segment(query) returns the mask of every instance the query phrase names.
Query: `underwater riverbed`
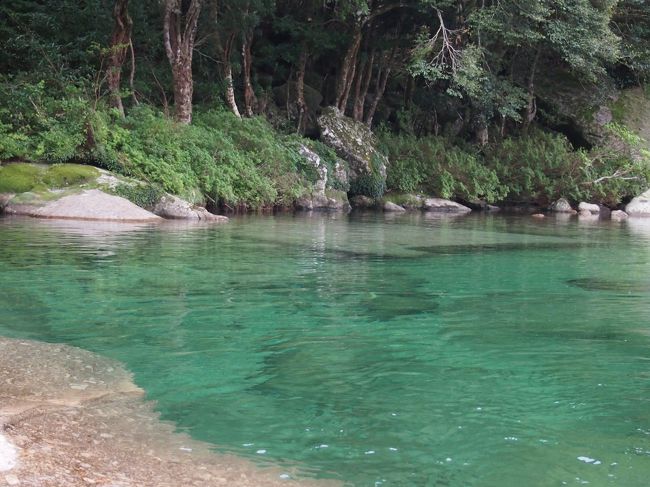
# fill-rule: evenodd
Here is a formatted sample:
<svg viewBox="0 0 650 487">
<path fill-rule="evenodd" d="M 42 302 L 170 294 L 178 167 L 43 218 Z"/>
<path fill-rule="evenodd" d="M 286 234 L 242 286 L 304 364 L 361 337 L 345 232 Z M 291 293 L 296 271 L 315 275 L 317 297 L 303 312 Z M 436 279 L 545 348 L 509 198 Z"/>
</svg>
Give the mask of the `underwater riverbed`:
<svg viewBox="0 0 650 487">
<path fill-rule="evenodd" d="M 301 465 L 304 476 L 337 479 L 354 486 L 508 486 L 591 485 L 641 486 L 650 478 L 650 219 L 624 223 L 477 215 L 455 218 L 422 215 L 339 215 L 238 217 L 223 226 L 173 224 L 154 226 L 0 219 L 0 335 L 71 344 L 123 362 L 165 418 L 198 439 L 214 444 L 215 449 L 274 464 Z"/>
</svg>

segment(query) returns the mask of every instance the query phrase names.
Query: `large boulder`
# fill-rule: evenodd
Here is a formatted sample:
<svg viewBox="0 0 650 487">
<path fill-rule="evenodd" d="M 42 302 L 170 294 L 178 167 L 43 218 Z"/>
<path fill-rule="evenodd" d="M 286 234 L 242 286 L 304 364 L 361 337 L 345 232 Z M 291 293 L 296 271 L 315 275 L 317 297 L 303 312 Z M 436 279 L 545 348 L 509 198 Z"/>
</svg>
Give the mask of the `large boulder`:
<svg viewBox="0 0 650 487">
<path fill-rule="evenodd" d="M 428 212 L 462 213 L 467 213 L 472 211 L 471 209 L 465 206 L 450 200 L 448 200 L 441 198 L 426 198 L 423 202 L 423 209 Z"/>
<path fill-rule="evenodd" d="M 581 213 L 589 213 L 596 214 L 600 213 L 600 209 L 599 205 L 591 203 L 581 202 L 580 202 L 578 207 L 578 211 Z"/>
<path fill-rule="evenodd" d="M 21 215 L 44 218 L 133 222 L 154 222 L 161 221 L 160 217 L 136 205 L 124 198 L 108 194 L 96 189 L 90 189 L 73 194 L 67 195 L 53 201 L 40 201 L 28 202 L 19 198 L 14 198 L 7 203 L 4 209 L 6 214 Z"/>
<path fill-rule="evenodd" d="M 631 216 L 639 216 L 650 217 L 650 189 L 634 198 L 628 204 L 625 209 L 625 212 Z"/>
<path fill-rule="evenodd" d="M 388 159 L 376 149 L 376 139 L 368 127 L 364 124 L 345 116 L 341 111 L 334 107 L 325 108 L 318 120 L 322 141 L 336 151 L 337 155 L 348 163 L 348 170 L 351 193 L 374 197 L 380 197 L 385 184 Z"/>
<path fill-rule="evenodd" d="M 175 219 L 201 221 L 228 222 L 228 218 L 224 216 L 212 214 L 203 207 L 193 205 L 182 199 L 172 195 L 166 194 L 159 201 L 152 210 L 154 214 L 167 219 Z"/>
</svg>

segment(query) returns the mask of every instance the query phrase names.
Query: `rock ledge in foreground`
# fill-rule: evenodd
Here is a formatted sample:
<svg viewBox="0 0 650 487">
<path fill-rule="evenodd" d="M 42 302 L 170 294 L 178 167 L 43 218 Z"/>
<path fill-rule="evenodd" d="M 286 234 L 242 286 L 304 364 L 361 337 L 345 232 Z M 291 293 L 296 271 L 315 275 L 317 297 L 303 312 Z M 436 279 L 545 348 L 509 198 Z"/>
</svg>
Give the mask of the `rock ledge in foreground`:
<svg viewBox="0 0 650 487">
<path fill-rule="evenodd" d="M 22 215 L 41 218 L 91 220 L 127 222 L 155 222 L 163 220 L 156 215 L 137 206 L 126 199 L 118 196 L 113 196 L 96 189 L 92 189 L 66 196 L 39 206 L 35 205 L 17 204 L 9 202 L 5 208 L 6 214 Z"/>
</svg>

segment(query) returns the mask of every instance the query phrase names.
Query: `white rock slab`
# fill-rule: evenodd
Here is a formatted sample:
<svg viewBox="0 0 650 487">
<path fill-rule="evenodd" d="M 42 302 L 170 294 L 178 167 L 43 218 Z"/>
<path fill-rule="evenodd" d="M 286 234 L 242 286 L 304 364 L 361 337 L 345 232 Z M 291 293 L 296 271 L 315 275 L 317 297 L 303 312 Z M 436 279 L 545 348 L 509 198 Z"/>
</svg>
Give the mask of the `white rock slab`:
<svg viewBox="0 0 650 487">
<path fill-rule="evenodd" d="M 16 466 L 18 454 L 16 448 L 12 444 L 7 441 L 5 437 L 0 434 L 0 472 L 4 472 L 8 471 L 12 469 Z"/>
</svg>

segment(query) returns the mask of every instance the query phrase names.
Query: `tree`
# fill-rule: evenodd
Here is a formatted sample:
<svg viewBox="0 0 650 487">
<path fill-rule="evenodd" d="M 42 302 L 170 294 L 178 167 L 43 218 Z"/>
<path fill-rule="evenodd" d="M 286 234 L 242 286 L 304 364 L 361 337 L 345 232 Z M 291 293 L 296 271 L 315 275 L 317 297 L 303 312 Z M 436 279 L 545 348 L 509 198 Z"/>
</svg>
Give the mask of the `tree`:
<svg viewBox="0 0 650 487">
<path fill-rule="evenodd" d="M 113 11 L 114 26 L 110 42 L 108 59 L 107 74 L 107 81 L 110 99 L 109 103 L 111 107 L 116 108 L 124 117 L 124 110 L 122 101 L 121 86 L 121 77 L 122 67 L 127 55 L 128 49 L 132 50 L 131 33 L 133 24 L 128 12 L 128 8 L 129 0 L 116 0 Z M 134 74 L 132 63 L 132 75 Z"/>
<path fill-rule="evenodd" d="M 164 7 L 164 19 L 163 36 L 166 53 L 172 69 L 174 92 L 175 117 L 178 122 L 185 124 L 191 123 L 192 117 L 192 102 L 193 92 L 192 61 L 199 16 L 202 4 L 202 0 L 191 0 L 187 3 L 180 0 L 165 0 Z"/>
</svg>

